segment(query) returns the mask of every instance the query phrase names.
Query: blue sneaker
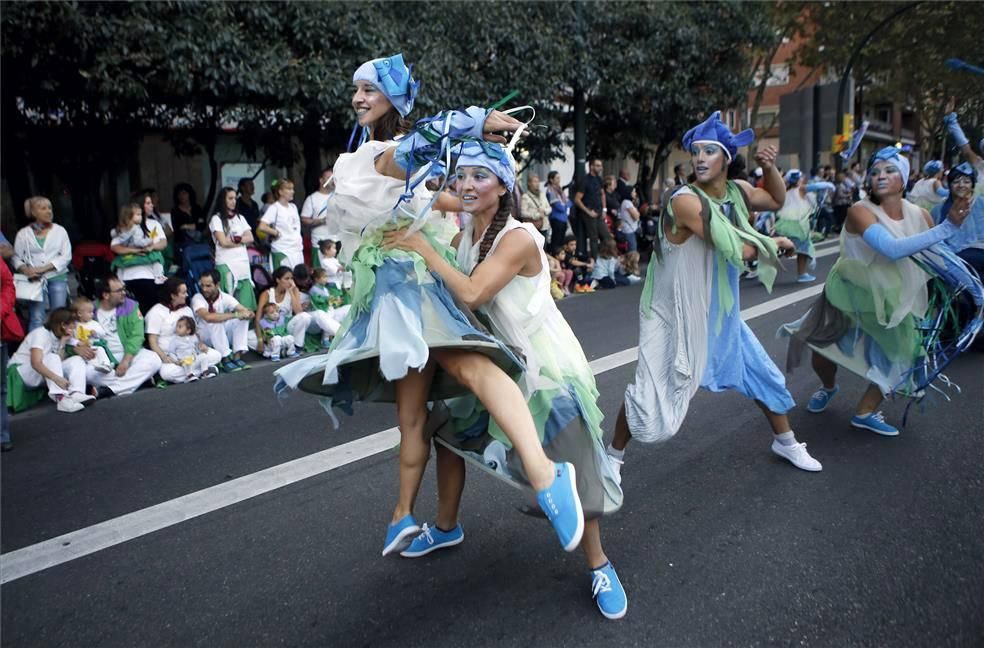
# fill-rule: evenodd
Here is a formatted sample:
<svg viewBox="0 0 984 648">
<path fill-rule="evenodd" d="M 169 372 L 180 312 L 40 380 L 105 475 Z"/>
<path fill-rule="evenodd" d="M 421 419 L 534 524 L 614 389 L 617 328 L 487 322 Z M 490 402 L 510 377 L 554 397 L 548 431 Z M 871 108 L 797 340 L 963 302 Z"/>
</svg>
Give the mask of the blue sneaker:
<svg viewBox="0 0 984 648">
<path fill-rule="evenodd" d="M 251 365 L 245 363 L 241 358 L 237 358 L 233 360 L 233 361 L 240 370 L 247 370 L 251 369 Z"/>
<path fill-rule="evenodd" d="M 807 283 L 816 281 L 816 277 L 809 273 L 805 273 L 798 276 L 797 281 L 799 283 Z"/>
<path fill-rule="evenodd" d="M 408 546 L 412 541 L 413 537 L 420 533 L 421 529 L 415 520 L 412 515 L 408 515 L 397 522 L 388 525 L 384 548 L 381 556 L 385 556 L 396 551 L 400 551 Z"/>
<path fill-rule="evenodd" d="M 603 616 L 609 619 L 619 619 L 625 616 L 627 609 L 627 597 L 614 568 L 608 561 L 603 567 L 592 571 L 592 596 Z"/>
<path fill-rule="evenodd" d="M 570 552 L 577 548 L 582 538 L 584 527 L 584 518 L 582 506 L 577 492 L 575 468 L 571 463 L 555 463 L 555 479 L 549 487 L 537 492 L 537 502 L 552 524 L 565 551 Z"/>
<path fill-rule="evenodd" d="M 884 416 L 881 411 L 862 415 L 855 415 L 851 420 L 851 426 L 856 428 L 868 430 L 884 436 L 899 436 L 899 430 L 885 422 Z"/>
<path fill-rule="evenodd" d="M 415 538 L 408 548 L 399 554 L 404 557 L 411 558 L 421 557 L 435 550 L 450 547 L 461 543 L 464 539 L 463 529 L 460 524 L 450 531 L 445 532 L 435 527 L 429 527 L 426 522 L 422 528 L 422 532 Z"/>
<path fill-rule="evenodd" d="M 823 387 L 813 394 L 806 408 L 808 412 L 815 413 L 819 413 L 825 410 L 829 404 L 830 400 L 836 395 L 839 390 L 839 386 L 835 385 L 833 389 L 829 390 Z"/>
</svg>

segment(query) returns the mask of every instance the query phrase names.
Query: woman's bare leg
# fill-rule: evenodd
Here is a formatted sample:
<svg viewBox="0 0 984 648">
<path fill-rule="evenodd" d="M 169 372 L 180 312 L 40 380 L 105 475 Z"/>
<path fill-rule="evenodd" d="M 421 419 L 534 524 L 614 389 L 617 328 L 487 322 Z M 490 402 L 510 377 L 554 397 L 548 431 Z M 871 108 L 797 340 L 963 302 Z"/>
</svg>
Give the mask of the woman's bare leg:
<svg viewBox="0 0 984 648">
<path fill-rule="evenodd" d="M 837 365 L 830 360 L 818 353 L 812 352 L 811 356 L 812 366 L 815 372 L 820 379 L 824 388 L 828 390 L 834 389 L 837 369 Z"/>
<path fill-rule="evenodd" d="M 797 254 L 797 262 L 798 274 L 802 275 L 806 273 L 810 257 L 806 255 L 802 254 Z"/>
<path fill-rule="evenodd" d="M 429 456 L 430 446 L 424 439 L 423 431 L 427 415 L 426 403 L 434 372 L 434 366 L 431 362 L 422 372 L 410 370 L 406 377 L 395 382 L 397 412 L 401 438 L 399 457 L 399 498 L 391 521 L 396 522 L 412 512 Z"/>
<path fill-rule="evenodd" d="M 856 414 L 863 416 L 874 412 L 884 399 L 883 395 L 879 387 L 874 384 L 869 384 L 865 392 L 857 404 Z"/>
<path fill-rule="evenodd" d="M 436 524 L 439 529 L 449 531 L 457 526 L 461 499 L 465 482 L 466 469 L 464 460 L 454 453 L 441 445 L 437 445 L 437 462 L 438 510 L 436 518 Z"/>
<path fill-rule="evenodd" d="M 615 450 L 623 451 L 631 438 L 631 433 L 628 426 L 625 411 L 624 402 L 618 413 L 615 425 L 614 436 L 611 445 Z"/>
<path fill-rule="evenodd" d="M 475 394 L 506 435 L 522 462 L 529 481 L 535 490 L 539 491 L 550 487 L 554 477 L 554 464 L 544 453 L 527 404 L 518 386 L 486 356 L 476 352 L 450 351 L 432 351 L 436 361 L 462 385 Z"/>
<path fill-rule="evenodd" d="M 600 530 L 600 520 L 595 519 L 591 520 L 586 520 L 583 537 L 580 545 L 585 555 L 589 569 L 593 570 L 603 566 L 608 562 L 608 558 L 603 549 L 602 544 Z"/>
</svg>

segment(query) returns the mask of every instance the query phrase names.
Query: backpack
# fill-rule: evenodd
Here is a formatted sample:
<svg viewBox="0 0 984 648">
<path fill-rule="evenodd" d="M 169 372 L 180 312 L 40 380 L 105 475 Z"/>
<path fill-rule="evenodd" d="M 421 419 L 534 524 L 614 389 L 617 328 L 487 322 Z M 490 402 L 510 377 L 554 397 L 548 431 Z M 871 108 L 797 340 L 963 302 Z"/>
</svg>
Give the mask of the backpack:
<svg viewBox="0 0 984 648">
<path fill-rule="evenodd" d="M 98 243 L 82 243 L 75 247 L 73 258 L 73 264 L 78 271 L 79 283 L 79 293 L 97 302 L 101 296 L 97 294 L 97 285 L 103 278 L 112 273 L 111 263 L 114 256 L 109 245 Z"/>
<path fill-rule="evenodd" d="M 199 280 L 203 274 L 216 268 L 209 243 L 188 243 L 182 251 L 182 271 L 187 284 L 189 297 L 197 293 Z"/>
</svg>

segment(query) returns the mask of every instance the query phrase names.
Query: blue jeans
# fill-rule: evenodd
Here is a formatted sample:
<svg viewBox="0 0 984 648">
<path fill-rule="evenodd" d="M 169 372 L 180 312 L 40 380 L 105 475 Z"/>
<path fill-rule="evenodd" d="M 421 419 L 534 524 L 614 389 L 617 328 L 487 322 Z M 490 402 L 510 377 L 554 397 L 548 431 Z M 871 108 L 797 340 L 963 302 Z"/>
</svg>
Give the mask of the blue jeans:
<svg viewBox="0 0 984 648">
<path fill-rule="evenodd" d="M 37 328 L 43 325 L 48 313 L 54 309 L 67 307 L 68 303 L 68 284 L 67 280 L 47 281 L 42 301 L 36 302 L 31 302 L 29 306 L 29 313 L 28 332 L 32 331 Z"/>
<path fill-rule="evenodd" d="M 638 251 L 637 236 L 637 232 L 626 233 L 625 231 L 621 233 L 627 245 L 627 252 L 634 252 Z"/>
</svg>

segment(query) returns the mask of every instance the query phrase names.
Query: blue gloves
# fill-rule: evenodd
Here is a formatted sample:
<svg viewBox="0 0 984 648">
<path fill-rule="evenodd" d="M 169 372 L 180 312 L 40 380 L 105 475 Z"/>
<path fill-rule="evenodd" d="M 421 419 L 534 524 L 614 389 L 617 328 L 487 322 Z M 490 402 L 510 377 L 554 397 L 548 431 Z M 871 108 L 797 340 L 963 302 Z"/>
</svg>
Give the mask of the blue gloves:
<svg viewBox="0 0 984 648">
<path fill-rule="evenodd" d="M 957 116 L 955 112 L 951 112 L 944 117 L 944 122 L 947 127 L 950 136 L 954 139 L 955 143 L 958 147 L 962 147 L 968 144 L 969 142 L 957 120 Z"/>
</svg>

